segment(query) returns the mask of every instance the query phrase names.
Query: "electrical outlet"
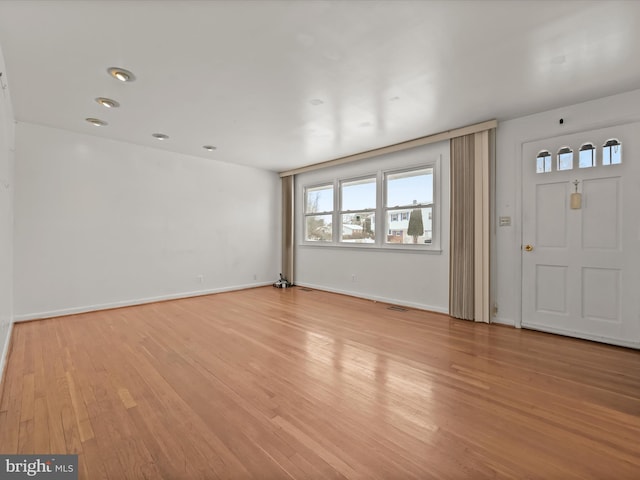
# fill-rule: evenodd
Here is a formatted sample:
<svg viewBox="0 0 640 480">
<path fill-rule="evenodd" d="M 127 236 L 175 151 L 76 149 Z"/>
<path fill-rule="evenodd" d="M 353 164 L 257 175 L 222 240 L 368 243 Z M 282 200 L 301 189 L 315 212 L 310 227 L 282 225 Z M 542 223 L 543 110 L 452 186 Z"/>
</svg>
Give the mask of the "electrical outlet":
<svg viewBox="0 0 640 480">
<path fill-rule="evenodd" d="M 257 281 L 257 274 L 254 274 L 253 276 L 253 280 L 256 281 Z"/>
<path fill-rule="evenodd" d="M 200 284 L 202 284 L 204 281 L 204 275 L 201 274 L 197 276 L 197 279 Z"/>
<path fill-rule="evenodd" d="M 352 282 L 356 282 L 357 278 L 356 274 L 352 274 Z"/>
</svg>

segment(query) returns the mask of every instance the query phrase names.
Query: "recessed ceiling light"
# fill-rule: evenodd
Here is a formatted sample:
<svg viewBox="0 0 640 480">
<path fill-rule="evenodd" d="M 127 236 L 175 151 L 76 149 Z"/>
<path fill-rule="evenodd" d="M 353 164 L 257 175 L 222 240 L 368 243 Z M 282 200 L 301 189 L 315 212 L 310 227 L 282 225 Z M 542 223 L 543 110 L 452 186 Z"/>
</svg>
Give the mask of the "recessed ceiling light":
<svg viewBox="0 0 640 480">
<path fill-rule="evenodd" d="M 309 103 L 315 106 L 321 105 L 325 102 L 320 99 L 311 99 Z"/>
<path fill-rule="evenodd" d="M 211 145 L 207 145 L 203 146 L 204 149 L 208 151 L 212 151 L 216 149 L 216 147 Z"/>
<path fill-rule="evenodd" d="M 136 78 L 134 74 L 128 70 L 117 67 L 112 67 L 107 70 L 109 74 L 118 80 L 124 82 L 133 82 Z"/>
<path fill-rule="evenodd" d="M 105 126 L 109 124 L 107 122 L 100 119 L 89 117 L 91 118 L 86 118 L 85 120 L 95 126 L 101 127 L 99 126 Z"/>
<path fill-rule="evenodd" d="M 152 136 L 157 139 L 163 141 L 161 140 L 165 140 L 169 138 L 169 136 L 165 134 L 161 133 L 153 133 Z"/>
<path fill-rule="evenodd" d="M 98 97 L 94 100 L 101 105 L 107 108 L 117 108 L 120 106 L 119 102 L 115 101 L 115 100 L 103 97 Z"/>
</svg>

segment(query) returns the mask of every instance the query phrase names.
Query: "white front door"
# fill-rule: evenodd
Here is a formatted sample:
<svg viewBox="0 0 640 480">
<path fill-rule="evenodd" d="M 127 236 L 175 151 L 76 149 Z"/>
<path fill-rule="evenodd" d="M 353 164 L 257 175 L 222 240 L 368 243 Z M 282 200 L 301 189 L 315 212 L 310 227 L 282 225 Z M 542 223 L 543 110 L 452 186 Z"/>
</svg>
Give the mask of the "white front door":
<svg viewBox="0 0 640 480">
<path fill-rule="evenodd" d="M 640 126 L 636 123 L 530 142 L 523 145 L 523 241 L 522 258 L 523 276 L 522 285 L 523 302 L 522 327 L 640 348 Z M 581 196 L 581 208 L 572 208 L 571 196 L 576 190 Z M 586 144 L 595 146 L 595 166 L 587 167 L 592 152 Z M 603 147 L 609 140 L 619 140 L 620 146 Z"/>
</svg>

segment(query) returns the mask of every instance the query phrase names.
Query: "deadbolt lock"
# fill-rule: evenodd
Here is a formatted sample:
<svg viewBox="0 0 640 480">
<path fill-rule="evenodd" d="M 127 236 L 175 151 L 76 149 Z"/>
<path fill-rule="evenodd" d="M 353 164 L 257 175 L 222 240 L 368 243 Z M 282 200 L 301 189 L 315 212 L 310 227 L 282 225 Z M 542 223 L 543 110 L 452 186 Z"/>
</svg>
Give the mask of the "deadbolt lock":
<svg viewBox="0 0 640 480">
<path fill-rule="evenodd" d="M 525 244 L 524 250 L 528 252 L 534 251 L 532 250 L 534 249 L 532 245 L 528 244 L 526 246 Z"/>
</svg>

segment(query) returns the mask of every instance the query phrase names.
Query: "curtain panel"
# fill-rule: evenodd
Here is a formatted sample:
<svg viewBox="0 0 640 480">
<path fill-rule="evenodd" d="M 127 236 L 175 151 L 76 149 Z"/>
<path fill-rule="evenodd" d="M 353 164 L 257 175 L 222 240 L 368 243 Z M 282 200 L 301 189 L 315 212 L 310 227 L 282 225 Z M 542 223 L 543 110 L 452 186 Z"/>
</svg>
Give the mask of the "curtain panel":
<svg viewBox="0 0 640 480">
<path fill-rule="evenodd" d="M 282 269 L 282 274 L 292 285 L 294 282 L 294 175 L 290 175 L 281 178 L 282 190 Z"/>
<path fill-rule="evenodd" d="M 450 209 L 450 273 L 449 296 L 449 313 L 452 317 L 469 320 L 475 320 L 475 299 L 474 290 L 475 278 L 474 243 L 475 235 L 474 231 L 475 213 L 474 203 L 475 197 L 475 168 L 474 164 L 475 150 L 475 139 L 473 134 L 451 139 L 450 144 L 451 204 Z"/>
<path fill-rule="evenodd" d="M 490 167 L 491 163 L 493 130 L 487 130 L 451 139 L 451 162 L 450 265 L 449 311 L 452 317 L 490 323 L 490 226 L 491 222 L 490 197 Z"/>
</svg>

